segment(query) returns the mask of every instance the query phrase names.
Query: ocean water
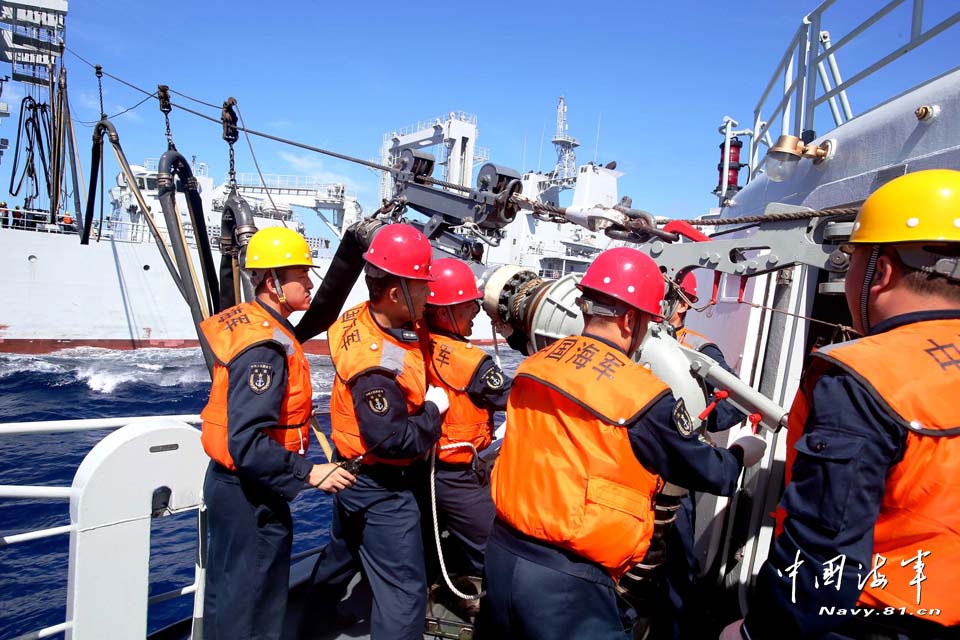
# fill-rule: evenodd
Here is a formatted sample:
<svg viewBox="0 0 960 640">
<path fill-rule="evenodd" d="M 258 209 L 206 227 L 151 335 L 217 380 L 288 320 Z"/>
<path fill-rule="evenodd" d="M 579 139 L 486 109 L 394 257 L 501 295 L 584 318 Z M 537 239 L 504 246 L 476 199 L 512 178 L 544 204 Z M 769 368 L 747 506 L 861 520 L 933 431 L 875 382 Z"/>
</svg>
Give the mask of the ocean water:
<svg viewBox="0 0 960 640">
<path fill-rule="evenodd" d="M 0 354 L 0 423 L 68 419 L 199 413 L 209 394 L 209 378 L 198 349 L 148 349 L 128 352 L 79 347 L 41 356 Z M 0 638 L 11 638 L 65 621 L 69 535 L 60 536 L 0 547 Z M 77 433 L 0 436 L 0 485 L 69 486 L 82 459 L 110 431 L 94 431 Z M 196 546 L 196 519 L 195 512 L 153 520 L 150 591 L 153 596 L 193 583 Z M 0 499 L 0 536 L 69 524 L 69 508 L 67 500 Z M 329 540 L 331 498 L 319 491 L 305 491 L 291 504 L 295 523 L 294 553 L 316 548 Z M 152 632 L 189 615 L 192 609 L 192 594 L 154 605 L 148 613 L 148 628 Z M 328 357 L 309 356 L 315 401 L 321 411 L 327 411 L 334 373 Z M 522 358 L 504 346 L 503 370 L 512 373 Z M 323 462 L 322 453 L 314 440 L 307 457 Z M 320 424 L 329 434 L 329 420 L 322 415 Z"/>
<path fill-rule="evenodd" d="M 152 349 L 124 352 L 81 347 L 41 356 L 0 354 L 0 422 L 199 413 L 209 394 L 209 378 L 198 349 Z M 10 638 L 65 621 L 69 534 L 50 538 L 20 543 L 0 548 L 0 638 Z M 69 486 L 82 459 L 109 431 L 0 437 L 0 484 Z M 153 520 L 150 594 L 159 594 L 193 583 L 196 543 L 196 512 Z M 0 534 L 5 535 L 69 524 L 69 508 L 67 500 L 0 499 Z M 331 499 L 320 491 L 304 491 L 292 504 L 295 522 L 294 553 L 319 546 L 327 542 Z M 192 596 L 185 596 L 150 607 L 149 626 L 151 632 L 189 615 L 192 609 Z M 327 357 L 310 356 L 315 400 L 326 411 L 334 372 Z M 314 441 L 307 456 L 322 462 L 322 453 Z M 321 424 L 327 428 L 330 422 L 321 418 Z"/>
</svg>

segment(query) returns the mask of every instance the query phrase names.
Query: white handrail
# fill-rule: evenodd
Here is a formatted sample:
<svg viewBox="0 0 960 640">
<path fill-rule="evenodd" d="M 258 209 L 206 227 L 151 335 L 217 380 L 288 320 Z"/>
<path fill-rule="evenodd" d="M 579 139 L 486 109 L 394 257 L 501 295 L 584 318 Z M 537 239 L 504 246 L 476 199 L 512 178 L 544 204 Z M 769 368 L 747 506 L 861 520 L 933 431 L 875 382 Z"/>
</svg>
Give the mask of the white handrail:
<svg viewBox="0 0 960 640">
<path fill-rule="evenodd" d="M 57 433 L 106 429 L 117 429 L 130 424 L 160 418 L 176 420 L 194 425 L 200 424 L 201 420 L 199 414 L 184 414 L 147 417 L 98 418 L 90 419 L 42 421 L 14 423 L 0 423 L 0 436 L 47 433 Z"/>
<path fill-rule="evenodd" d="M 24 634 L 10 640 L 32 640 L 50 637 L 68 630 L 72 628 L 72 623 L 68 622 L 64 622 L 62 623 Z"/>
<path fill-rule="evenodd" d="M 45 499 L 68 499 L 73 495 L 70 487 L 19 486 L 19 485 L 0 485 L 0 498 L 22 498 Z"/>
<path fill-rule="evenodd" d="M 782 133 L 787 133 L 800 137 L 805 130 L 814 131 L 815 108 L 828 102 L 836 126 L 853 117 L 846 92 L 857 83 L 960 22 L 960 10 L 952 13 L 935 24 L 924 29 L 924 0 L 912 0 L 907 41 L 881 56 L 859 72 L 842 81 L 835 54 L 908 0 L 891 0 L 854 27 L 846 35 L 832 43 L 822 30 L 824 14 L 836 1 L 827 0 L 804 18 L 774 70 L 755 107 L 752 132 L 744 132 L 751 138 L 747 161 L 752 178 L 765 161 L 759 152 L 761 145 L 771 145 L 769 133 L 775 121 L 780 120 Z M 771 98 L 778 101 L 772 111 L 765 115 L 764 107 Z M 772 93 L 778 81 L 782 82 L 782 94 L 778 97 Z M 834 86 L 827 80 L 825 64 L 829 67 Z M 824 86 L 821 89 L 817 81 L 818 74 Z M 835 102 L 839 97 L 841 110 Z"/>
<path fill-rule="evenodd" d="M 19 534 L 13 534 L 5 536 L 0 536 L 0 546 L 6 546 L 17 543 L 50 537 L 67 533 L 69 533 L 75 529 L 71 524 L 62 526 L 31 531 Z"/>
</svg>

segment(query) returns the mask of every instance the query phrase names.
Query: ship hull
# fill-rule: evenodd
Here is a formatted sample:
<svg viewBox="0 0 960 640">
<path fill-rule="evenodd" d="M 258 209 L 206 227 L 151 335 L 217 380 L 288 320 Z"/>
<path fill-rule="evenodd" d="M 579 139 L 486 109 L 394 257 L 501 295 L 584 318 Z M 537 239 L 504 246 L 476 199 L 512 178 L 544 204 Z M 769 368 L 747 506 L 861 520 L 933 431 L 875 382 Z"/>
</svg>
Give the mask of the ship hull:
<svg viewBox="0 0 960 640">
<path fill-rule="evenodd" d="M 168 273 L 157 246 L 151 242 L 133 242 L 108 238 L 82 246 L 76 234 L 50 233 L 35 230 L 0 228 L 0 256 L 5 267 L 4 302 L 0 309 L 0 353 L 43 354 L 74 347 L 94 347 L 116 350 L 151 348 L 196 348 L 198 340 L 189 309 Z M 324 333 L 303 345 L 309 354 L 330 355 Z M 479 344 L 491 344 L 491 327 L 481 318 L 477 319 L 474 338 Z M 366 299 L 366 288 L 361 278 L 350 293 L 345 309 Z M 328 255 L 316 259 L 321 277 L 329 266 L 332 257 Z M 219 265 L 220 255 L 214 250 L 214 262 Z M 290 316 L 295 325 L 300 313 Z"/>
<path fill-rule="evenodd" d="M 0 232 L 0 254 L 6 267 L 4 293 L 7 300 L 0 312 L 0 352 L 42 354 L 73 347 L 95 347 L 117 350 L 148 348 L 196 348 L 199 344 L 189 309 L 167 270 L 156 244 L 105 239 L 82 247 L 76 235 L 3 228 Z M 307 342 L 306 349 L 309 353 L 329 354 L 326 339 L 318 339 Z M 365 292 L 362 283 L 351 292 L 348 304 L 362 301 Z M 322 275 L 330 263 L 329 256 L 317 260 Z M 219 253 L 214 252 L 215 263 L 219 264 Z"/>
</svg>

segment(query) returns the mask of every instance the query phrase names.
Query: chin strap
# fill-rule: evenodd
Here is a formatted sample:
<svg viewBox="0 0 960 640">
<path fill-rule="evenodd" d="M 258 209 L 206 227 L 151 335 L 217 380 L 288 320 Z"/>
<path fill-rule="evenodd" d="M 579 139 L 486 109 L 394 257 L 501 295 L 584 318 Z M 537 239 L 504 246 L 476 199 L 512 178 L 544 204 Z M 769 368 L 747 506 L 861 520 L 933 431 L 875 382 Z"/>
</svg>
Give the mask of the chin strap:
<svg viewBox="0 0 960 640">
<path fill-rule="evenodd" d="M 638 350 L 643 337 L 640 330 L 645 315 L 637 311 L 638 318 L 633 328 L 633 332 L 628 355 L 632 360 L 634 355 Z"/>
<path fill-rule="evenodd" d="M 446 306 L 445 308 L 450 324 L 457 336 L 464 337 L 455 318 L 454 314 L 452 310 L 452 305 L 450 306 Z"/>
<path fill-rule="evenodd" d="M 869 314 L 869 300 L 870 288 L 875 277 L 876 273 L 876 268 L 881 249 L 879 245 L 875 245 L 872 249 L 864 273 L 864 278 L 860 298 L 860 319 L 864 335 L 868 334 L 870 329 Z"/>
</svg>

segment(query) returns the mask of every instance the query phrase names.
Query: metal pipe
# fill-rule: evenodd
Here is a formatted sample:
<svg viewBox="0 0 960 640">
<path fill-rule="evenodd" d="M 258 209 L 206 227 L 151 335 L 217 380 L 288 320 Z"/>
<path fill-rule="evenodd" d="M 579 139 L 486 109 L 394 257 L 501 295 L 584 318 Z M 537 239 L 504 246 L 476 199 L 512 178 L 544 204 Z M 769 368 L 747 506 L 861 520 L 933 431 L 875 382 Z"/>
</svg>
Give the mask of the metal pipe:
<svg viewBox="0 0 960 640">
<path fill-rule="evenodd" d="M 0 485 L 0 498 L 24 498 L 47 499 L 71 499 L 73 492 L 72 487 L 19 486 L 15 485 Z"/>
<path fill-rule="evenodd" d="M 823 84 L 825 91 L 829 91 L 832 88 L 830 82 L 824 63 L 820 61 L 817 65 L 817 70 L 822 84 Z M 837 127 L 843 123 L 836 99 L 833 96 L 829 101 L 829 106 L 835 122 Z"/>
<path fill-rule="evenodd" d="M 5 536 L 0 536 L 0 546 L 4 546 L 32 540 L 41 539 L 72 532 L 76 528 L 72 525 L 65 525 L 63 526 L 43 529 L 17 534 L 13 534 Z"/>
<path fill-rule="evenodd" d="M 830 69 L 834 85 L 839 85 L 843 83 L 830 38 L 829 32 L 824 31 L 821 35 L 821 39 L 826 55 L 826 59 Z M 839 96 L 845 119 L 849 120 L 853 118 L 852 110 L 847 95 L 846 91 L 841 91 Z M 825 83 L 825 92 L 830 92 L 831 88 Z M 831 105 L 834 101 L 833 96 L 831 99 Z"/>
<path fill-rule="evenodd" d="M 248 204 L 234 186 L 231 190 L 224 204 L 221 219 L 221 229 L 220 248 L 221 252 L 220 279 L 222 286 L 220 290 L 220 309 L 226 309 L 243 301 L 237 294 L 239 288 L 242 288 L 242 298 L 253 300 L 254 290 L 247 271 L 241 268 L 243 261 L 237 262 L 241 256 L 245 259 L 245 251 L 250 238 L 257 230 L 252 212 Z"/>
<path fill-rule="evenodd" d="M 780 103 L 782 105 L 781 122 L 781 135 L 791 134 L 789 122 L 791 118 L 793 102 L 792 93 L 794 83 L 793 80 L 793 67 L 795 63 L 796 56 L 796 52 L 791 56 L 788 65 L 784 67 L 783 90 L 784 95 Z M 768 117 L 768 123 L 772 121 L 778 114 L 776 110 Z M 761 135 L 769 129 L 769 124 L 760 131 Z"/>
<path fill-rule="evenodd" d="M 164 593 L 153 596 L 148 599 L 148 605 L 153 605 L 185 595 L 196 592 L 198 584 L 194 583 L 179 589 L 175 589 Z"/>
<path fill-rule="evenodd" d="M 812 103 L 816 96 L 816 85 L 817 61 L 819 50 L 819 40 L 821 17 L 820 12 L 814 12 L 812 16 L 809 27 L 804 61 L 805 75 L 802 94 L 802 107 L 797 119 L 801 126 L 797 130 L 799 135 L 806 131 L 813 131 L 815 127 L 815 109 Z"/>
<path fill-rule="evenodd" d="M 92 224 L 93 213 L 98 176 L 96 167 L 101 166 L 102 158 L 102 140 L 105 133 L 109 134 L 109 138 L 117 159 L 128 185 L 133 192 L 140 206 L 153 234 L 162 258 L 168 271 L 181 294 L 185 297 L 184 286 L 175 267 L 172 254 L 150 213 L 148 208 L 132 174 L 127 160 L 120 145 L 119 136 L 111 122 L 104 118 L 99 121 L 95 127 L 93 137 L 90 185 L 83 230 L 80 244 L 89 244 L 89 237 Z"/>
<path fill-rule="evenodd" d="M 159 418 L 174 421 L 178 421 L 198 426 L 201 422 L 200 416 L 196 414 L 180 414 L 146 417 L 128 417 L 69 420 L 43 421 L 15 423 L 0 423 L 0 437 L 4 436 L 49 433 L 61 433 L 121 428 L 129 424 L 145 421 L 154 421 Z"/>
<path fill-rule="evenodd" d="M 922 23 L 924 8 L 924 0 L 914 0 L 911 22 L 911 40 L 919 37 L 922 31 Z"/>
<path fill-rule="evenodd" d="M 728 175 L 730 163 L 729 159 L 731 138 L 731 133 L 733 121 L 728 118 L 725 123 L 724 132 L 723 157 L 722 178 L 721 188 L 719 196 L 719 205 L 723 208 L 728 188 Z"/>
<path fill-rule="evenodd" d="M 203 218 L 202 205 L 199 212 L 194 211 L 195 203 L 188 197 L 188 207 L 200 251 L 201 265 L 204 270 L 206 298 L 200 294 L 201 289 L 189 250 L 182 223 L 176 204 L 175 172 L 188 192 L 197 193 L 196 183 L 184 157 L 174 149 L 165 152 L 160 159 L 158 170 L 158 198 L 163 212 L 179 272 L 183 280 L 192 283 L 192 287 L 185 286 L 182 292 L 190 310 L 203 354 L 208 370 L 213 371 L 214 356 L 200 329 L 200 325 L 210 314 L 210 308 L 207 303 L 212 301 L 211 290 L 217 289 L 217 302 L 219 302 L 219 290 L 209 249 L 209 243 L 201 244 L 197 228 L 197 220 Z M 199 232 L 205 236 L 206 232 L 204 224 Z M 203 251 L 204 245 L 208 249 L 205 256 Z"/>
<path fill-rule="evenodd" d="M 78 179 L 78 166 L 75 136 L 67 94 L 64 94 L 64 109 L 66 116 L 65 133 L 67 140 L 67 150 L 70 162 L 71 176 L 73 187 L 74 209 L 75 212 L 73 226 L 79 233 L 82 232 L 81 203 L 81 199 L 80 186 L 83 178 Z"/>
<path fill-rule="evenodd" d="M 72 628 L 72 622 L 67 621 L 59 624 L 18 636 L 10 640 L 35 640 L 50 637 L 68 630 Z"/>
</svg>

